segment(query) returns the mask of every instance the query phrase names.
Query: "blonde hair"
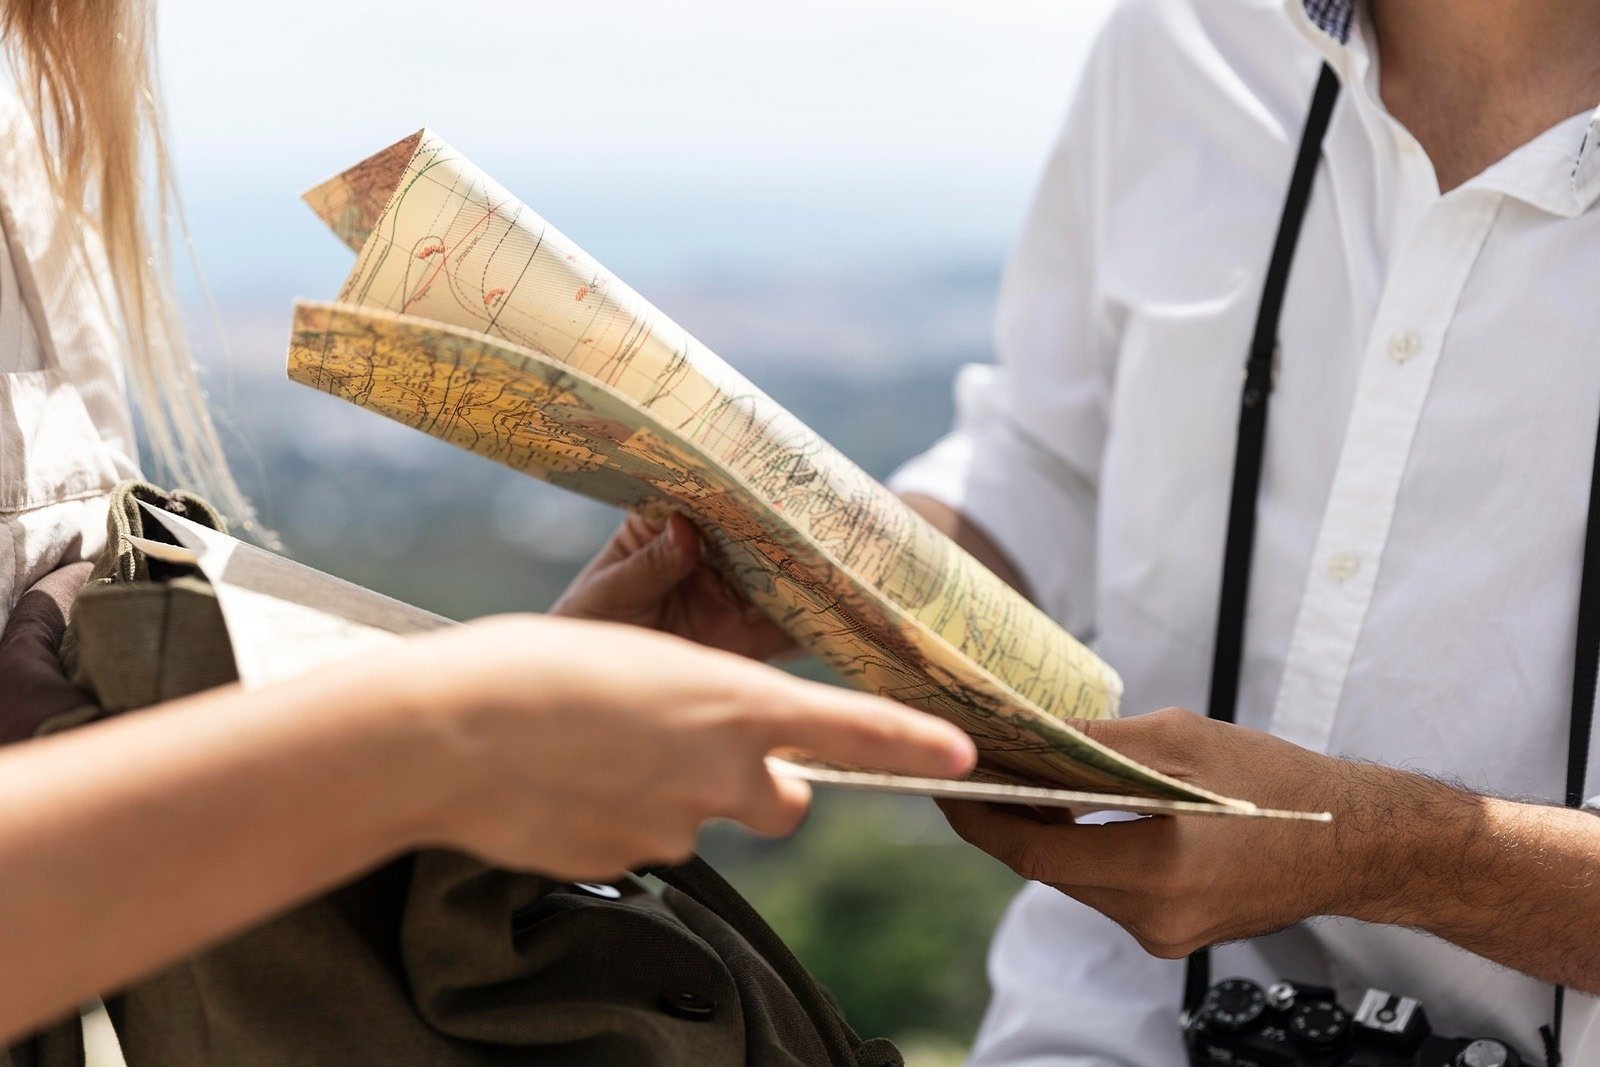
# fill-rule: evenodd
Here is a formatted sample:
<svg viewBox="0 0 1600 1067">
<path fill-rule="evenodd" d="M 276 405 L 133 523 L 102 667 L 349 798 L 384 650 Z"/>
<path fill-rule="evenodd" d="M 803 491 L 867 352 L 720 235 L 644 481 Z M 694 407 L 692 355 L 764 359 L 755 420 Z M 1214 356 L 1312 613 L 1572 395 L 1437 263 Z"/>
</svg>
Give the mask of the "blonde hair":
<svg viewBox="0 0 1600 1067">
<path fill-rule="evenodd" d="M 0 28 L 20 93 L 38 129 L 49 177 L 64 211 L 75 217 L 80 237 L 92 233 L 102 244 L 125 340 L 127 369 L 150 449 L 163 476 L 208 496 L 221 510 L 249 525 L 250 508 L 229 471 L 181 325 L 174 293 L 169 237 L 182 221 L 165 145 L 165 131 L 154 58 L 156 38 L 153 4 L 145 0 L 0 0 Z"/>
</svg>

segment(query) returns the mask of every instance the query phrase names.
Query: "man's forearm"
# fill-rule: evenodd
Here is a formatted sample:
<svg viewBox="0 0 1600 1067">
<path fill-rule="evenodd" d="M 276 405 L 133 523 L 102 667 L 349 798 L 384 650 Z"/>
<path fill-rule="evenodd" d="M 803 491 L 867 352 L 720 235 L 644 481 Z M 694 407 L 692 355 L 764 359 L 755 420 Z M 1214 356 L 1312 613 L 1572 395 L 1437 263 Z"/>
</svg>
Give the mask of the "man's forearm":
<svg viewBox="0 0 1600 1067">
<path fill-rule="evenodd" d="M 1405 772 L 1389 771 L 1391 789 L 1378 792 L 1361 820 L 1374 824 L 1389 815 L 1397 818 L 1378 869 L 1368 872 L 1369 901 L 1352 909 L 1358 918 L 1417 928 L 1524 973 L 1589 992 L 1600 992 L 1600 818 L 1590 812 L 1483 797 Z M 1373 892 L 1373 879 L 1384 879 L 1392 871 L 1393 892 Z M 1385 833 L 1383 826 L 1365 825 L 1361 833 Z"/>
<path fill-rule="evenodd" d="M 1075 723 L 1093 739 L 1173 777 L 1274 808 L 1332 812 L 1327 826 L 1273 820 L 1147 819 L 1101 825 L 1043 822 L 999 805 L 946 805 L 946 813 L 959 835 L 996 856 L 1025 878 L 1049 884 L 1111 917 L 1154 955 L 1179 959 L 1206 945 L 1252 937 L 1316 916 L 1339 916 L 1418 929 L 1529 975 L 1600 993 L 1600 818 L 1588 813 L 1482 797 L 1422 775 L 1310 751 L 1266 733 L 1201 717 L 1180 708 L 1124 718 Z"/>
<path fill-rule="evenodd" d="M 1281 807 L 1335 807 L 1332 857 L 1314 848 L 1306 858 L 1306 886 L 1316 885 L 1312 907 L 1367 921 L 1416 928 L 1527 974 L 1600 994 L 1600 817 L 1592 813 L 1486 797 L 1419 775 L 1370 764 L 1335 761 L 1339 773 L 1326 776 L 1325 783 L 1340 782 L 1335 797 L 1312 787 L 1306 796 L 1261 797 Z M 907 494 L 906 503 L 1008 583 L 1028 596 L 1024 579 L 1002 550 L 962 513 L 931 497 Z M 1225 792 L 1246 792 L 1246 783 L 1226 777 L 1208 784 Z M 1259 929 L 1229 929 L 1226 937 L 1248 936 Z M 1257 785 L 1263 768 L 1257 764 L 1250 772 Z M 1287 922 L 1310 913 L 1282 915 Z M 1026 876 L 1051 880 L 1043 871 Z"/>
<path fill-rule="evenodd" d="M 919 494 L 906 494 L 903 498 L 906 504 L 942 533 L 949 537 L 1006 583 L 1032 601 L 1033 596 L 1019 570 L 1007 555 L 988 535 L 961 512 L 931 497 Z"/>
</svg>

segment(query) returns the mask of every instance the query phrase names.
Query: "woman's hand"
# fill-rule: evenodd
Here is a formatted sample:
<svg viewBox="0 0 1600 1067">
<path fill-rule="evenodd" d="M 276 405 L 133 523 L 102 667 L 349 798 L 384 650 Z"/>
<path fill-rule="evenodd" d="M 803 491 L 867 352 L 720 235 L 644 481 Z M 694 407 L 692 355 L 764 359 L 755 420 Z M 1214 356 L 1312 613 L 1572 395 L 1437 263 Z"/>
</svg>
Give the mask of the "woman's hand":
<svg viewBox="0 0 1600 1067">
<path fill-rule="evenodd" d="M 800 823 L 810 800 L 806 783 L 772 774 L 764 759 L 771 752 L 794 748 L 833 761 L 929 776 L 959 776 L 971 768 L 975 755 L 971 741 L 954 726 L 887 700 L 801 680 L 749 660 L 634 627 L 519 615 L 474 623 L 405 643 L 390 668 L 432 679 L 414 694 L 430 730 L 415 773 L 436 784 L 416 842 L 461 848 L 499 864 L 585 881 L 608 878 L 643 864 L 683 859 L 691 852 L 703 822 L 726 817 L 766 835 L 788 834 Z"/>
<path fill-rule="evenodd" d="M 959 775 L 973 763 L 972 743 L 948 724 L 883 700 L 803 682 L 754 662 L 641 629 L 542 617 L 510 617 L 436 631 L 260 689 L 224 687 L 78 729 L 0 748 L 0 1023 L 0 1044 L 189 953 L 347 880 L 402 851 L 435 844 L 462 849 L 498 863 L 569 879 L 594 880 L 688 853 L 703 820 L 721 815 L 771 834 L 793 829 L 808 804 L 805 784 L 773 776 L 763 761 L 768 752 L 793 746 L 829 758 L 934 775 Z"/>
<path fill-rule="evenodd" d="M 760 611 L 727 585 L 703 557 L 700 539 L 691 522 L 676 513 L 660 526 L 637 514 L 629 514 L 607 544 L 581 572 L 550 612 L 574 618 L 623 623 L 664 631 L 698 643 L 763 661 L 795 647 L 793 641 Z"/>
</svg>

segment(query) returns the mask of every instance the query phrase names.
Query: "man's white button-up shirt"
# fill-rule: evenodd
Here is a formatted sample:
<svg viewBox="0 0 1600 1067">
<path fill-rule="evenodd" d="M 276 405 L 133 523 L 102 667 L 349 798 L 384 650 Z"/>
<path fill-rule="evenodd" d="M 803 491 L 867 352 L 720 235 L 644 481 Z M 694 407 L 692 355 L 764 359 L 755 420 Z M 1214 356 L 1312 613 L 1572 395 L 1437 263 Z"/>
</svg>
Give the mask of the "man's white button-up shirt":
<svg viewBox="0 0 1600 1067">
<path fill-rule="evenodd" d="M 1205 708 L 1242 371 L 1269 252 L 1319 63 L 1330 62 L 1343 81 L 1287 292 L 1261 493 L 1238 720 L 1321 751 L 1446 775 L 1477 791 L 1560 802 L 1563 790 L 1576 611 L 1590 469 L 1600 412 L 1600 114 L 1576 114 L 1442 197 L 1426 154 L 1384 108 L 1362 11 L 1335 0 L 1132 0 L 1113 14 L 1094 53 L 1003 285 L 997 332 L 999 365 L 965 368 L 957 383 L 958 426 L 895 478 L 898 490 L 934 495 L 961 509 L 1014 559 L 1042 605 L 1121 670 L 1128 714 L 1175 705 Z M 978 1043 L 977 1063 L 1177 1065 L 1181 964 L 1151 959 L 1109 922 L 1054 891 L 1033 885 L 1019 896 L 997 937 L 990 964 L 996 994 Z M 1331 918 L 1214 956 L 1213 974 L 1332 981 L 1351 1006 L 1366 985 L 1421 998 L 1438 1031 L 1499 1037 L 1534 1055 L 1551 1007 L 1551 988 L 1420 934 Z M 1600 1065 L 1600 1027 L 1592 997 L 1567 996 L 1566 1062 Z M 1590 758 L 1589 794 L 1600 793 L 1600 761 Z M 1496 872 L 1460 870 L 1463 885 Z"/>
</svg>

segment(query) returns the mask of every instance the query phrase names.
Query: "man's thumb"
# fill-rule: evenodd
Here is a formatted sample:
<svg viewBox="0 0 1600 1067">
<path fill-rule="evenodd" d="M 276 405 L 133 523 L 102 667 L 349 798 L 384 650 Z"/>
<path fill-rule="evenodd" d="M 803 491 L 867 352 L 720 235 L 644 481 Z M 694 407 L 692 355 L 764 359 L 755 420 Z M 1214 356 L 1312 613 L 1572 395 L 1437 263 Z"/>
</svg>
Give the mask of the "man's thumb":
<svg viewBox="0 0 1600 1067">
<path fill-rule="evenodd" d="M 697 563 L 699 548 L 692 525 L 681 516 L 672 515 L 657 535 L 632 554 L 615 562 L 596 578 L 606 599 L 620 605 L 647 607 L 667 594 L 693 572 Z"/>
</svg>

